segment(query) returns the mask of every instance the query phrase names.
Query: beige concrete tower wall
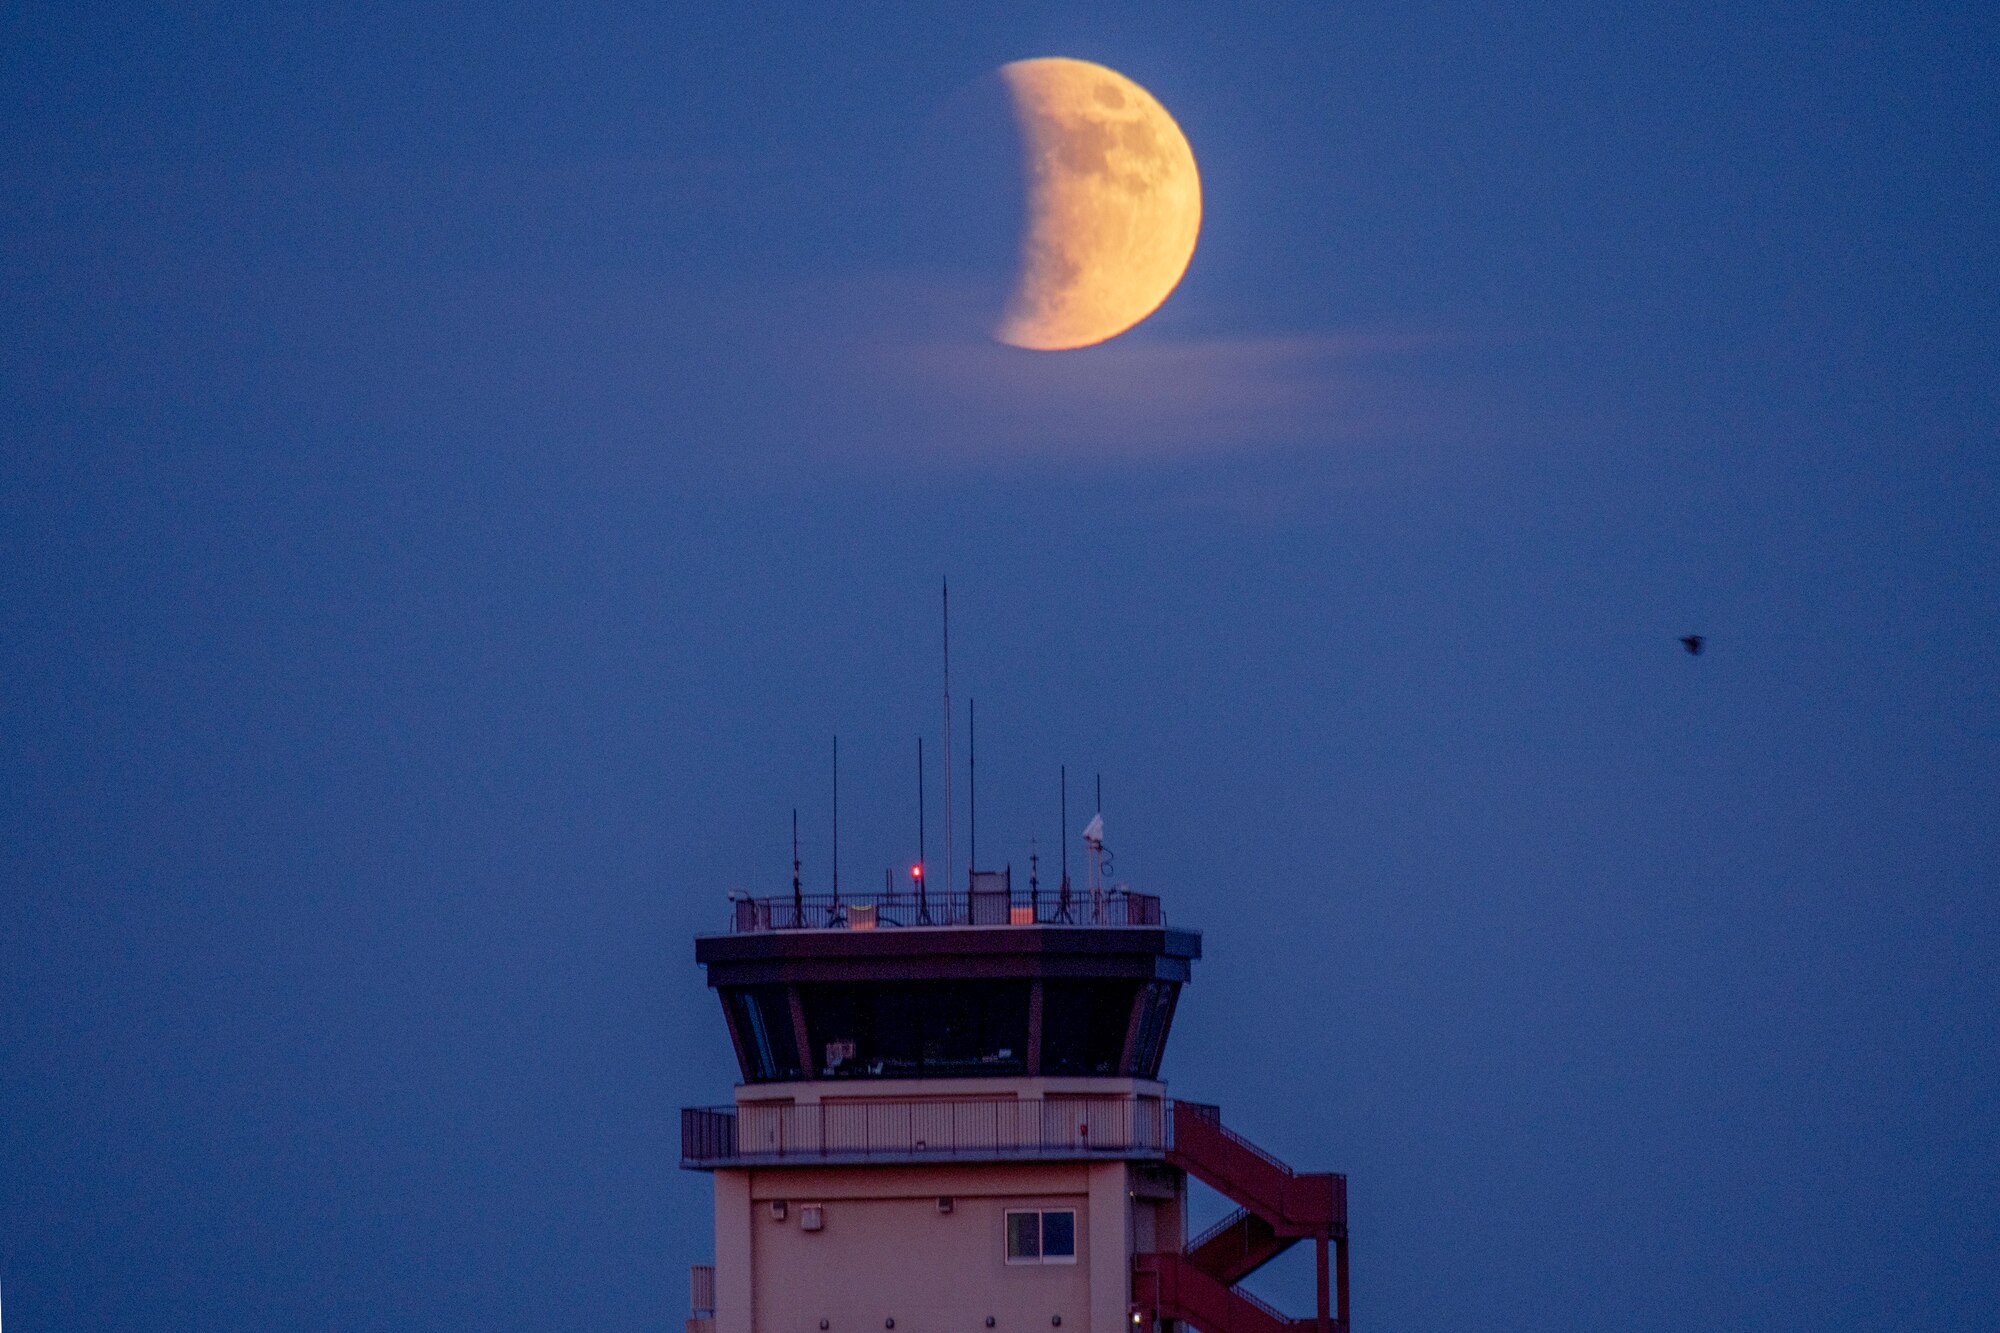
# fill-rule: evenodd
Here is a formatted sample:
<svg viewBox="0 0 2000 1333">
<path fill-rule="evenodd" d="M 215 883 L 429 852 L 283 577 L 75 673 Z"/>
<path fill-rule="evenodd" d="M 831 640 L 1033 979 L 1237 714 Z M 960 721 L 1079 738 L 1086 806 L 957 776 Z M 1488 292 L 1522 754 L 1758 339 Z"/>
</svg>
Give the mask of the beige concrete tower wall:
<svg viewBox="0 0 2000 1333">
<path fill-rule="evenodd" d="M 749 1258 L 753 1233 L 751 1225 L 751 1183 L 749 1171 L 721 1170 L 714 1172 L 715 1250 L 715 1333 L 752 1333 L 753 1271 Z"/>
<path fill-rule="evenodd" d="M 1088 1234 L 1088 1249 L 1101 1260 L 1093 1268 L 1089 1284 L 1090 1328 L 1100 1333 L 1129 1333 L 1129 1309 L 1131 1301 L 1132 1211 L 1128 1184 L 1129 1168 L 1126 1162 L 1107 1162 L 1088 1165 L 1089 1198 L 1088 1217 L 1079 1217 L 1079 1232 Z"/>
<path fill-rule="evenodd" d="M 1145 1211 L 1145 1230 L 1179 1232 L 1179 1199 L 1134 1198 L 1149 1188 L 1124 1161 L 721 1170 L 716 1173 L 716 1333 L 889 1333 L 940 1333 L 982 1330 L 990 1316 L 995 1333 L 1122 1333 L 1128 1323 L 1134 1210 Z M 1009 1262 L 1005 1214 L 1016 1209 L 1075 1211 L 1077 1252 L 1072 1262 Z M 1156 1215 L 1169 1208 L 1176 1215 L 1163 1225 Z"/>
</svg>

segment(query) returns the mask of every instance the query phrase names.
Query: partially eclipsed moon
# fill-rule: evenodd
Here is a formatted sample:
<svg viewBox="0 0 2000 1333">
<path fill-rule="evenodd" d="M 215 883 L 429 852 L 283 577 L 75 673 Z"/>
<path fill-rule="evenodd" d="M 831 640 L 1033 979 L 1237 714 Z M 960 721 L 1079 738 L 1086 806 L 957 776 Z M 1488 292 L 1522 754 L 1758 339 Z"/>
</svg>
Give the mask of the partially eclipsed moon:
<svg viewBox="0 0 2000 1333">
<path fill-rule="evenodd" d="M 1018 274 L 996 336 L 1001 342 L 1036 350 L 1071 349 L 1095 344 L 1122 333 L 1150 315 L 1176 287 L 1192 256 L 1200 223 L 1200 185 L 1194 157 L 1180 129 L 1157 100 L 1138 84 L 1101 65 L 1067 58 L 1042 58 L 1009 63 L 1000 69 L 1024 143 L 1027 213 Z"/>
</svg>

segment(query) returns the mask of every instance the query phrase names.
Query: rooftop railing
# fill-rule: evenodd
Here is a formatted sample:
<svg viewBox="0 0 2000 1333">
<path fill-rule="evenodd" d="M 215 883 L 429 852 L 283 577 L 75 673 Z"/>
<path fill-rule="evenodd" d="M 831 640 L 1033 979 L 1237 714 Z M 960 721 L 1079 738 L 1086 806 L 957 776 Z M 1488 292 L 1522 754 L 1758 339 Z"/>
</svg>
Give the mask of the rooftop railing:
<svg viewBox="0 0 2000 1333">
<path fill-rule="evenodd" d="M 777 1165 L 832 1161 L 910 1162 L 1162 1157 L 1172 1138 L 1172 1110 L 1159 1098 L 1082 1096 L 1036 1098 L 957 1098 L 784 1103 L 688 1108 L 682 1111 L 683 1166 L 699 1169 L 745 1165 Z"/>
<path fill-rule="evenodd" d="M 731 933 L 749 933 L 785 930 L 867 929 L 942 926 L 1074 925 L 1079 926 L 1158 926 L 1165 925 L 1159 897 L 1126 889 L 1022 891 L 1002 889 L 961 892 L 901 891 L 839 896 L 817 893 L 768 897 L 736 896 L 731 903 Z"/>
</svg>

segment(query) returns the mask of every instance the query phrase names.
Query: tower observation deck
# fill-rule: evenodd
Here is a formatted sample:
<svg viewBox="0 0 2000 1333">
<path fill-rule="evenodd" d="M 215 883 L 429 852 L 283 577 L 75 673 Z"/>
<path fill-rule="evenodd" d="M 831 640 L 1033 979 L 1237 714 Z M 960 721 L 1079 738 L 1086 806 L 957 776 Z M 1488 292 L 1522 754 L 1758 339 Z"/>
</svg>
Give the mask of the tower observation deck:
<svg viewBox="0 0 2000 1333">
<path fill-rule="evenodd" d="M 1017 892 L 1004 872 L 973 872 L 966 892 L 731 897 L 726 930 L 696 938 L 696 958 L 719 996 L 741 1077 L 732 1103 L 682 1111 L 682 1165 L 714 1175 L 716 1262 L 696 1268 L 690 1333 L 941 1333 L 980 1329 L 1150 1333 L 1155 1324 L 1185 1323 L 1208 1333 L 1347 1333 L 1345 1177 L 1297 1173 L 1225 1128 L 1215 1107 L 1172 1100 L 1158 1074 L 1178 1001 L 1201 949 L 1200 933 L 1168 924 L 1159 898 L 1125 889 Z M 1313 1317 L 1289 1319 L 1238 1288 L 1244 1278 L 1301 1239 L 1316 1246 L 1320 1307 Z M 1192 1241 L 1185 1235 L 1189 1175 L 1234 1199 L 1240 1209 Z"/>
</svg>

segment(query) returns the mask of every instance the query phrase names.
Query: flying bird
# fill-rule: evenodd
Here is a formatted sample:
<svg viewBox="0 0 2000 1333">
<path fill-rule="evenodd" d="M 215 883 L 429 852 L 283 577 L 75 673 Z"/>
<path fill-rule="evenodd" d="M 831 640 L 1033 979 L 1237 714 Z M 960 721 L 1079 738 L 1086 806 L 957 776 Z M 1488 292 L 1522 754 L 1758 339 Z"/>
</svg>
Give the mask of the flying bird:
<svg viewBox="0 0 2000 1333">
<path fill-rule="evenodd" d="M 1691 655 L 1699 655 L 1703 650 L 1705 643 L 1704 635 L 1693 634 L 1681 637 L 1679 641 L 1683 644 L 1687 652 Z"/>
</svg>

